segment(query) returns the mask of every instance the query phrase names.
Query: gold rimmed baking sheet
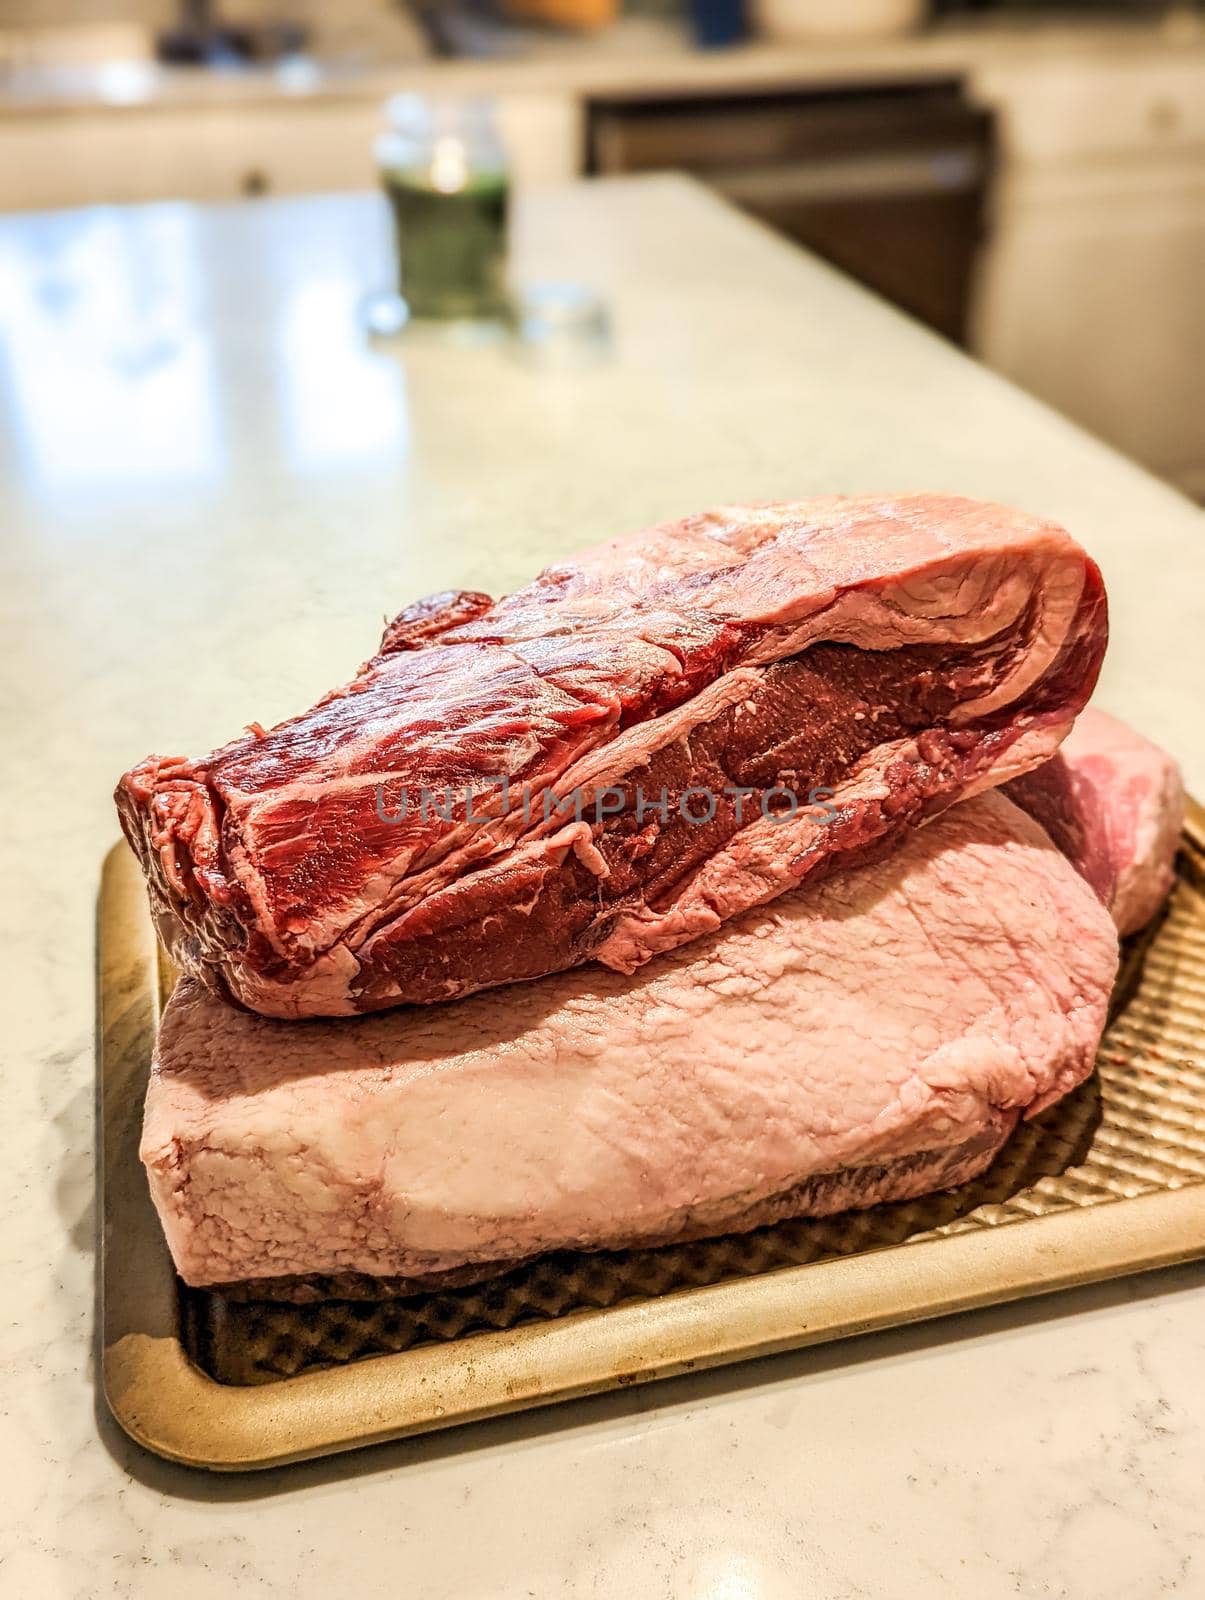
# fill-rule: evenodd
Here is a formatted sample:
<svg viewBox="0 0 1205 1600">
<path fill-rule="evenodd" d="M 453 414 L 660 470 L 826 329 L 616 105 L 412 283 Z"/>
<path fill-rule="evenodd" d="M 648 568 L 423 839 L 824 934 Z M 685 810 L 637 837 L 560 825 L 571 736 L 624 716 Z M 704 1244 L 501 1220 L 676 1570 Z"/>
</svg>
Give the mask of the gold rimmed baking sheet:
<svg viewBox="0 0 1205 1600">
<path fill-rule="evenodd" d="M 524 1408 L 1205 1256 L 1205 810 L 1192 806 L 1169 910 L 1157 929 L 1127 955 L 1095 1076 L 1067 1100 L 1019 1131 L 987 1174 L 958 1191 L 825 1220 L 786 1222 L 748 1234 L 652 1250 L 550 1256 L 481 1286 L 381 1301 L 328 1300 L 306 1306 L 239 1300 L 183 1288 L 174 1275 L 137 1155 L 144 1092 L 158 1012 L 172 980 L 154 936 L 138 869 L 126 846 L 115 847 L 104 864 L 99 917 L 103 1379 L 108 1403 L 121 1426 L 142 1445 L 172 1459 L 218 1470 L 251 1470 Z"/>
</svg>

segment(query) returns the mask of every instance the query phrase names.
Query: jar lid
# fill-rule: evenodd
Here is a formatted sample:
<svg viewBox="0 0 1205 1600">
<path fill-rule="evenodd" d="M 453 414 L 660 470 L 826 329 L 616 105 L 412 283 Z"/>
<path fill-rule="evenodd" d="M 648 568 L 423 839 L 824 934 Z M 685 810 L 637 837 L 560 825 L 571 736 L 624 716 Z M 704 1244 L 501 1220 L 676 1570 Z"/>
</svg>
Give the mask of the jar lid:
<svg viewBox="0 0 1205 1600">
<path fill-rule="evenodd" d="M 384 106 L 386 128 L 376 141 L 377 162 L 383 169 L 408 166 L 439 146 L 458 149 L 473 168 L 504 170 L 506 154 L 499 137 L 495 115 L 496 103 L 491 97 L 463 98 L 405 92 L 392 96 Z"/>
</svg>

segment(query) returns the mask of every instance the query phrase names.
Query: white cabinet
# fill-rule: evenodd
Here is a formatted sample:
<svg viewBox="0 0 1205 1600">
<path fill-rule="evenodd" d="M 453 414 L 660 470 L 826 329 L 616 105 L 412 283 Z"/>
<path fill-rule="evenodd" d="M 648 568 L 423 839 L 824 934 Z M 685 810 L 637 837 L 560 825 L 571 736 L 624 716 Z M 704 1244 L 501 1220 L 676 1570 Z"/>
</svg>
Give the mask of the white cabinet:
<svg viewBox="0 0 1205 1600">
<path fill-rule="evenodd" d="M 221 200 L 266 193 L 292 194 L 364 187 L 376 182 L 372 147 L 381 128 L 385 90 L 378 96 L 287 98 L 176 106 L 169 104 L 72 110 L 55 114 L 25 113 L 0 117 L 0 211 L 168 199 Z M 534 93 L 504 97 L 498 115 L 519 183 L 530 185 L 567 180 L 577 174 L 581 161 L 581 108 L 572 94 Z"/>
<path fill-rule="evenodd" d="M 982 74 L 976 90 L 999 114 L 1004 159 L 994 198 L 993 239 L 985 258 L 975 320 L 977 353 L 991 365 L 1193 494 L 1205 497 L 1205 54 L 1195 51 L 1179 60 L 1174 57 Z"/>
<path fill-rule="evenodd" d="M 370 103 L 289 103 L 245 106 L 128 108 L 72 111 L 58 116 L 16 115 L 0 120 L 0 210 L 164 199 L 221 200 L 248 194 L 361 187 L 372 181 L 372 141 L 379 124 L 379 109 Z"/>
</svg>

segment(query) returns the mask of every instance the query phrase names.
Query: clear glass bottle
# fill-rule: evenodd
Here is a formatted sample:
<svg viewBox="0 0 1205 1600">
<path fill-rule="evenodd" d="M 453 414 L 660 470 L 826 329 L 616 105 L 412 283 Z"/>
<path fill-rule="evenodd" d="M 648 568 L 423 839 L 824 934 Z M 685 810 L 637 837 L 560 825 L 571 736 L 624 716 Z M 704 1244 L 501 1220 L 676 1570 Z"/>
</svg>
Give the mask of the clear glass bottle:
<svg viewBox="0 0 1205 1600">
<path fill-rule="evenodd" d="M 505 307 L 506 248 L 510 182 L 507 161 L 497 133 L 492 102 L 437 100 L 409 94 L 396 96 L 386 107 L 390 126 L 377 143 L 377 158 L 383 184 L 393 212 L 398 255 L 398 288 L 411 316 L 422 318 L 487 318 L 499 315 Z"/>
</svg>

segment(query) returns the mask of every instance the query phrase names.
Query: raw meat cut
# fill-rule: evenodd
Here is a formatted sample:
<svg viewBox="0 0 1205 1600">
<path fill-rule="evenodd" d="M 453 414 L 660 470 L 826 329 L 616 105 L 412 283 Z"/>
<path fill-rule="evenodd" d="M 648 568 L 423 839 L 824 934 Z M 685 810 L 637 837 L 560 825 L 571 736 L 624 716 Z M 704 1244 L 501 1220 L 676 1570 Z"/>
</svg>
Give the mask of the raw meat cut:
<svg viewBox="0 0 1205 1600">
<path fill-rule="evenodd" d="M 955 1185 L 985 1168 L 1017 1122 L 1058 1100 L 1091 1072 L 1117 964 L 1117 936 L 1105 907 L 1038 826 L 998 792 L 956 806 L 882 861 L 831 874 L 628 976 L 594 966 L 476 995 L 457 1004 L 352 1020 L 276 1023 L 231 1007 L 193 979 L 180 983 L 164 1015 L 147 1099 L 142 1155 L 178 1272 L 193 1285 L 267 1280 L 256 1292 L 292 1296 L 307 1275 L 367 1274 L 399 1285 L 477 1275 L 555 1248 L 606 1248 L 742 1230 L 794 1214 L 824 1214 Z"/>
<path fill-rule="evenodd" d="M 832 498 L 758 509 L 728 508 L 606 544 L 546 570 L 532 585 L 498 602 L 471 592 L 437 596 L 405 611 L 354 680 L 293 721 L 254 731 L 202 759 L 151 758 L 124 776 L 116 795 L 124 827 L 147 875 L 158 926 L 177 963 L 251 1009 L 276 1017 L 355 1014 L 406 1002 L 435 1002 L 595 960 L 623 973 L 838 864 L 879 854 L 954 801 L 1026 771 L 1051 755 L 1094 685 L 1107 633 L 1100 573 L 1062 528 L 995 505 L 924 494 L 905 498 Z"/>
<path fill-rule="evenodd" d="M 1057 754 L 1049 762 L 1008 784 L 1006 792 L 1044 827 L 1109 908 L 1123 937 L 1143 927 L 1160 909 L 1174 882 L 1174 862 L 1185 815 L 1185 793 L 1179 768 L 1171 756 L 1120 721 L 1092 707 L 1084 709 Z"/>
</svg>

